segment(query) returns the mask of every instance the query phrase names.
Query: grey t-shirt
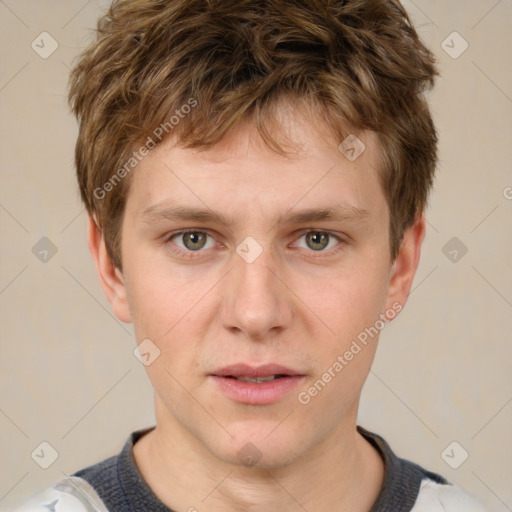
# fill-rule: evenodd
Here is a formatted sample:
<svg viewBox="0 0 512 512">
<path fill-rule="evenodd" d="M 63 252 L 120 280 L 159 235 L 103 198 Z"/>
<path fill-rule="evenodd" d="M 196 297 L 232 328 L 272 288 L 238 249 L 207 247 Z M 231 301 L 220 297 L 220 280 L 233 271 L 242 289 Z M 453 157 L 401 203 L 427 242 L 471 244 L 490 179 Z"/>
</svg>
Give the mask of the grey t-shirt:
<svg viewBox="0 0 512 512">
<path fill-rule="evenodd" d="M 132 432 L 119 454 L 81 470 L 51 487 L 15 512 L 36 512 L 41 511 L 70 512 L 174 512 L 161 502 L 145 482 L 136 465 L 133 455 L 132 448 L 139 438 L 155 427 Z M 383 458 L 385 469 L 384 481 L 379 495 L 370 512 L 485 512 L 484 508 L 468 494 L 438 474 L 429 471 L 410 461 L 397 457 L 383 438 L 359 426 L 358 430 L 378 451 Z M 206 511 L 204 504 L 198 504 L 196 508 L 192 502 L 189 510 Z"/>
</svg>

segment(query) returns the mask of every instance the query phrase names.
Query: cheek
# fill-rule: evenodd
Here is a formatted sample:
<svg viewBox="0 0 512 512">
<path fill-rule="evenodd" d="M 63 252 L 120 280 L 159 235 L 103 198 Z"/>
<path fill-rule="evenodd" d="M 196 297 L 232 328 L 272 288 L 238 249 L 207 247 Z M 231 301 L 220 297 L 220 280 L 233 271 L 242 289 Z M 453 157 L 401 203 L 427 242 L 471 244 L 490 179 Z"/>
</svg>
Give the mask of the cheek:
<svg viewBox="0 0 512 512">
<path fill-rule="evenodd" d="M 384 312 L 386 304 L 388 281 L 388 270 L 386 266 L 375 261 L 362 269 L 354 267 L 346 270 L 329 280 L 330 285 L 324 289 L 324 293 L 316 295 L 317 310 L 321 311 L 342 343 L 345 344 L 367 327 L 373 326 L 380 314 Z"/>
<path fill-rule="evenodd" d="M 184 329 L 190 321 L 190 316 L 193 312 L 194 307 L 200 300 L 204 292 L 198 284 L 183 283 L 176 279 L 171 279 L 167 276 L 159 276 L 148 272 L 133 281 L 130 291 L 130 302 L 133 309 L 134 325 L 137 332 L 144 336 L 157 340 L 168 339 Z"/>
<path fill-rule="evenodd" d="M 326 294 L 317 297 L 321 317 L 335 334 L 322 337 L 323 342 L 315 344 L 317 363 L 315 370 L 314 389 L 309 388 L 313 394 L 317 392 L 323 396 L 317 403 L 318 408 L 321 402 L 329 403 L 337 414 L 344 413 L 355 404 L 369 371 L 376 352 L 379 335 L 384 325 L 381 315 L 385 310 L 387 292 L 388 268 L 374 260 L 371 264 L 360 269 L 352 268 L 350 272 L 343 272 L 329 282 L 333 283 Z"/>
<path fill-rule="evenodd" d="M 360 392 L 369 373 L 375 354 L 380 333 L 385 324 L 380 315 L 385 311 L 386 295 L 386 275 L 385 268 L 374 267 L 374 272 L 351 273 L 335 281 L 336 283 L 318 304 L 323 303 L 323 308 L 319 309 L 325 322 L 336 335 L 322 336 L 322 343 L 315 343 L 315 352 L 317 359 L 314 376 L 305 391 L 304 399 L 312 401 L 307 405 L 309 413 L 321 415 L 327 410 L 331 411 L 333 421 L 337 421 L 356 407 Z"/>
<path fill-rule="evenodd" d="M 162 266 L 153 265 L 146 271 L 142 267 L 133 272 L 129 290 L 129 296 L 136 339 L 138 343 L 148 338 L 157 346 L 161 356 L 146 368 L 156 390 L 165 388 L 170 395 L 180 396 L 180 387 L 176 382 L 190 382 L 190 375 L 200 373 L 199 364 L 203 341 L 208 338 L 210 326 L 214 320 L 213 316 L 216 309 L 212 303 L 212 294 L 208 292 L 215 283 L 210 279 L 192 278 L 177 271 L 171 273 L 162 271 Z"/>
<path fill-rule="evenodd" d="M 157 394 L 166 402 L 178 408 L 183 391 L 180 383 L 189 382 L 186 387 L 192 390 L 193 386 L 189 381 L 191 375 L 199 372 L 197 355 L 200 349 L 198 345 L 201 339 L 202 327 L 195 321 L 203 303 L 201 299 L 207 289 L 196 282 L 192 284 L 173 276 L 164 275 L 155 267 L 151 270 L 134 273 L 130 288 L 130 303 L 132 304 L 135 335 L 138 343 L 146 339 L 151 340 L 159 350 L 159 356 L 146 369 L 149 378 Z"/>
<path fill-rule="evenodd" d="M 133 240 L 134 236 L 127 236 L 125 240 L 127 257 L 125 267 L 127 275 L 127 294 L 136 332 L 144 337 L 162 338 L 174 325 L 179 326 L 180 319 L 198 302 L 207 289 L 206 284 L 197 279 L 192 280 L 175 266 L 171 266 L 166 259 L 163 248 L 154 249 L 149 243 L 136 244 Z"/>
</svg>

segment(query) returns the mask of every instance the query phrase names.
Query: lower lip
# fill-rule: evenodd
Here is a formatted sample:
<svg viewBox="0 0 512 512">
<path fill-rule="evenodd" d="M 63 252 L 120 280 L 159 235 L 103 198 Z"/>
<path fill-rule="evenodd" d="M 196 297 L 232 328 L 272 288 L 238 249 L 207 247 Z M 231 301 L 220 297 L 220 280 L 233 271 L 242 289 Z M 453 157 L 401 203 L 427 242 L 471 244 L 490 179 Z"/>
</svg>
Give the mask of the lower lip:
<svg viewBox="0 0 512 512">
<path fill-rule="evenodd" d="M 271 381 L 258 383 L 249 382 L 237 380 L 233 378 L 218 376 L 211 376 L 211 377 L 224 394 L 235 401 L 250 405 L 267 405 L 276 402 L 285 396 L 297 386 L 304 376 L 293 376 L 285 377 Z"/>
</svg>

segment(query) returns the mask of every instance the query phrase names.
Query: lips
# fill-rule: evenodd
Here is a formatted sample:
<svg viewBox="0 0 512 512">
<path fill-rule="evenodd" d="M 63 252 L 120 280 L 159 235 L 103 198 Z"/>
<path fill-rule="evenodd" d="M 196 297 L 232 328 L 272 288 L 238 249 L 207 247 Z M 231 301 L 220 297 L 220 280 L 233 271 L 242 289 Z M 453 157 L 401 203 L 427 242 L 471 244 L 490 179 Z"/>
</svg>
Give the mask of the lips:
<svg viewBox="0 0 512 512">
<path fill-rule="evenodd" d="M 276 364 L 268 364 L 254 367 L 241 363 L 222 368 L 209 375 L 212 382 L 222 394 L 233 401 L 248 405 L 269 405 L 287 397 L 300 383 L 306 376 L 295 370 Z"/>
<path fill-rule="evenodd" d="M 236 379 L 245 379 L 258 380 L 263 382 L 267 380 L 272 380 L 272 378 L 281 378 L 291 376 L 300 376 L 304 375 L 299 372 L 283 366 L 275 364 L 267 364 L 253 367 L 243 363 L 230 365 L 212 373 L 212 375 L 220 377 L 230 377 Z"/>
</svg>

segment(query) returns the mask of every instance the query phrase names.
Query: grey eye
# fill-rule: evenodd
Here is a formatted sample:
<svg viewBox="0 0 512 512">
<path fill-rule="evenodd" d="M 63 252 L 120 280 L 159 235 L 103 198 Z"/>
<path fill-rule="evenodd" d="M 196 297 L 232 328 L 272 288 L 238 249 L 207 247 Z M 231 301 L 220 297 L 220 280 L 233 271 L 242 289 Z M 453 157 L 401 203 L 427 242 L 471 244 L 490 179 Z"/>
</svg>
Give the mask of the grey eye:
<svg viewBox="0 0 512 512">
<path fill-rule="evenodd" d="M 311 232 L 306 234 L 306 242 L 309 248 L 316 251 L 322 250 L 328 245 L 330 237 L 330 233 L 320 232 Z"/>
<path fill-rule="evenodd" d="M 207 246 L 208 242 L 208 238 L 212 238 L 208 233 L 201 231 L 189 231 L 185 232 L 177 233 L 170 238 L 180 249 L 190 252 L 194 251 L 196 252 L 201 250 L 201 249 L 213 247 L 215 244 L 213 238 L 210 242 L 209 246 Z"/>
</svg>

